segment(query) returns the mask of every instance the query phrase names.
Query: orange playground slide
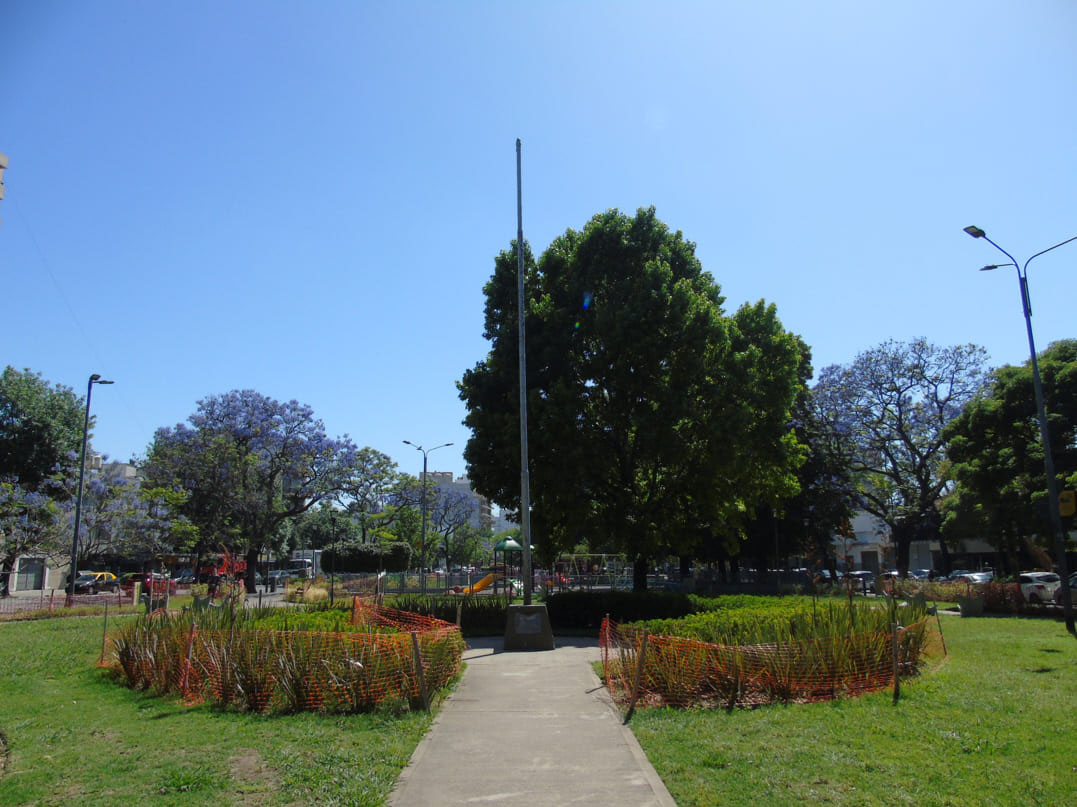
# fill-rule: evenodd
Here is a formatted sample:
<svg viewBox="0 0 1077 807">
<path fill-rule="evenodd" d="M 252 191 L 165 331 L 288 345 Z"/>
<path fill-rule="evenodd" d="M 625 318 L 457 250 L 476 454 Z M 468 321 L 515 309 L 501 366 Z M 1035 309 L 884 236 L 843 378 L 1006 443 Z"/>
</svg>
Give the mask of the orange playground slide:
<svg viewBox="0 0 1077 807">
<path fill-rule="evenodd" d="M 502 579 L 505 575 L 490 573 L 477 582 L 470 586 L 466 587 L 454 587 L 454 593 L 466 594 L 474 594 L 487 588 L 493 584 L 496 579 Z"/>
</svg>

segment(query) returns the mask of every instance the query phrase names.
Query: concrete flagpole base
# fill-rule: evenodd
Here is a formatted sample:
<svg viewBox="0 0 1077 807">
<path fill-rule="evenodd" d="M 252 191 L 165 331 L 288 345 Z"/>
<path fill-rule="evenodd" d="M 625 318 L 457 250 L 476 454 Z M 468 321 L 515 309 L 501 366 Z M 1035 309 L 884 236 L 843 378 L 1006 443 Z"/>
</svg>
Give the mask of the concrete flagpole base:
<svg viewBox="0 0 1077 807">
<path fill-rule="evenodd" d="M 532 605 L 508 605 L 506 628 L 504 636 L 504 651 L 528 650 L 555 650 L 554 638 L 545 604 Z"/>
</svg>

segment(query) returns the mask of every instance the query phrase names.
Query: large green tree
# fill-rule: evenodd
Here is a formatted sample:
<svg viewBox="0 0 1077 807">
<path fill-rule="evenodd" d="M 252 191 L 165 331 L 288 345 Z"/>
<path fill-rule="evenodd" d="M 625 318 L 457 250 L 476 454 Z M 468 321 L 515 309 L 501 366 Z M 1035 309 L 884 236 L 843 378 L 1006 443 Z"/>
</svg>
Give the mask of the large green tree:
<svg viewBox="0 0 1077 807">
<path fill-rule="evenodd" d="M 1011 572 L 1028 562 L 1043 566 L 1043 547 L 1053 547 L 1047 509 L 1047 493 L 1043 451 L 1036 412 L 1031 362 L 1018 366 L 1007 365 L 992 372 L 989 383 L 946 428 L 944 436 L 957 488 L 945 503 L 943 528 L 947 537 L 981 537 L 994 545 Z M 1064 340 L 1052 344 L 1037 357 L 1042 379 L 1052 453 L 1060 489 L 1077 487 L 1077 340 Z"/>
<path fill-rule="evenodd" d="M 42 376 L 27 369 L 21 372 L 9 366 L 0 375 L 0 478 L 15 480 L 27 491 L 39 491 L 48 480 L 77 474 L 78 453 L 81 446 L 84 418 L 84 401 L 68 387 L 49 384 Z"/>
<path fill-rule="evenodd" d="M 294 521 L 292 535 L 293 549 L 324 549 L 336 546 L 348 546 L 362 543 L 362 534 L 360 526 L 348 512 L 338 509 L 332 502 L 324 501 L 318 507 L 313 508 L 298 516 Z"/>
<path fill-rule="evenodd" d="M 367 446 L 356 453 L 355 467 L 340 498 L 359 528 L 359 543 L 375 542 L 378 531 L 391 526 L 395 511 L 390 505 L 396 501 L 396 494 L 402 484 L 402 476 L 397 470 L 396 463 L 387 455 Z"/>
<path fill-rule="evenodd" d="M 83 435 L 84 416 L 83 401 L 68 387 L 50 384 L 42 376 L 27 369 L 21 372 L 9 366 L 0 375 L 0 596 L 7 595 L 7 580 L 19 556 L 27 554 L 61 557 L 64 543 L 64 504 L 69 498 L 70 482 L 77 473 L 78 457 Z"/>
<path fill-rule="evenodd" d="M 799 389 L 800 341 L 783 329 L 771 304 L 745 305 L 731 317 L 724 315 L 719 287 L 698 261 L 693 244 L 658 220 L 652 207 L 628 216 L 614 210 L 595 216 L 581 231 L 570 230 L 553 241 L 537 262 L 525 247 L 527 300 L 527 386 L 533 542 L 571 548 L 585 538 L 593 544 L 611 544 L 634 560 L 634 587 L 645 588 L 648 561 L 672 552 L 687 555 L 706 531 L 740 521 L 759 503 L 777 500 L 795 490 L 794 471 L 803 456 L 789 425 L 790 409 Z M 494 274 L 486 286 L 485 336 L 492 344 L 487 358 L 465 373 L 459 385 L 472 434 L 464 453 L 474 488 L 504 507 L 519 509 L 519 401 L 516 283 L 516 244 L 496 257 Z"/>
<path fill-rule="evenodd" d="M 946 465 L 944 427 L 959 414 L 963 406 L 974 397 L 984 383 L 986 355 L 982 348 L 972 345 L 939 348 L 920 338 L 907 343 L 889 341 L 859 354 L 850 366 L 824 368 L 813 393 L 828 429 L 843 439 L 858 491 L 860 507 L 888 527 L 902 573 L 907 572 L 911 541 L 940 539 L 940 500 L 951 482 Z M 944 554 L 942 564 L 948 567 L 948 557 Z"/>
<path fill-rule="evenodd" d="M 797 471 L 797 492 L 773 505 L 761 506 L 745 530 L 745 540 L 740 554 L 754 560 L 757 569 L 778 568 L 781 556 L 804 555 L 815 572 L 824 569 L 836 571 L 836 557 L 833 538 L 853 516 L 858 500 L 850 466 L 849 447 L 828 419 L 813 390 L 804 388 L 795 403 L 790 426 L 806 451 L 806 459 Z M 805 360 L 801 370 L 802 378 L 806 383 L 811 373 L 808 350 L 804 347 Z"/>
</svg>

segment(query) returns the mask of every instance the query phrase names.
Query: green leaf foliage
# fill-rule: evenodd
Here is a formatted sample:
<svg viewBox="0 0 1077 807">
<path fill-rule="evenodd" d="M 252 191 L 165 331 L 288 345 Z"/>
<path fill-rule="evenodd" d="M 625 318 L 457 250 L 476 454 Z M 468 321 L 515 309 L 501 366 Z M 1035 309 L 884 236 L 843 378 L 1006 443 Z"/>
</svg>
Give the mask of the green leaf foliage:
<svg viewBox="0 0 1077 807">
<path fill-rule="evenodd" d="M 0 477 L 15 477 L 25 489 L 35 491 L 48 479 L 56 475 L 69 475 L 77 469 L 77 454 L 81 447 L 85 414 L 83 399 L 75 395 L 71 388 L 60 385 L 51 386 L 42 376 L 27 369 L 21 372 L 8 365 L 0 376 Z"/>
<path fill-rule="evenodd" d="M 839 636 L 855 632 L 887 632 L 895 615 L 899 624 L 908 625 L 921 620 L 927 611 L 922 603 L 900 606 L 894 612 L 875 603 L 850 605 L 839 600 L 816 602 L 807 597 L 790 597 L 776 598 L 752 597 L 743 599 L 719 597 L 711 600 L 706 611 L 678 619 L 655 619 L 636 624 L 652 633 L 690 638 L 709 643 L 727 645 L 745 645 Z"/>
<path fill-rule="evenodd" d="M 788 427 L 791 406 L 801 386 L 802 343 L 782 328 L 772 304 L 745 305 L 732 317 L 724 316 L 719 286 L 698 261 L 693 244 L 658 220 L 652 207 L 628 216 L 614 209 L 597 215 L 580 231 L 569 230 L 554 240 L 537 262 L 524 244 L 527 299 L 527 388 L 533 541 L 537 546 L 570 549 L 585 539 L 591 547 L 627 553 L 639 569 L 648 559 L 672 552 L 687 554 L 708 534 L 741 520 L 749 507 L 796 491 L 795 470 L 802 459 L 800 448 Z M 492 343 L 488 356 L 465 374 L 459 385 L 472 435 L 464 452 L 473 486 L 503 507 L 518 508 L 520 463 L 518 329 L 516 294 L 517 244 L 496 258 L 494 274 L 486 286 L 485 336 Z"/>
<path fill-rule="evenodd" d="M 945 431 L 946 449 L 958 490 L 945 501 L 943 530 L 951 538 L 981 537 L 996 546 L 1012 573 L 1028 565 L 1043 565 L 1045 559 L 1039 545 L 1049 542 L 1050 530 L 1046 506 L 1047 495 L 1044 456 L 1036 410 L 1031 362 L 1018 366 L 1007 365 L 993 371 L 984 391 L 968 403 Z M 1052 451 L 1059 489 L 1077 487 L 1077 340 L 1055 342 L 1038 356 Z"/>
</svg>

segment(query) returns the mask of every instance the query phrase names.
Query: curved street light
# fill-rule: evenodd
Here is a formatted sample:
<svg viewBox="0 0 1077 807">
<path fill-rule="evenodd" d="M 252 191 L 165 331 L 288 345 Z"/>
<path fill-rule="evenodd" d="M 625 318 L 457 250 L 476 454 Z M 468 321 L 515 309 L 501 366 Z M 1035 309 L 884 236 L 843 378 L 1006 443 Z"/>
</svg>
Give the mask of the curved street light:
<svg viewBox="0 0 1077 807">
<path fill-rule="evenodd" d="M 971 224 L 963 230 L 973 238 L 985 240 L 1010 259 L 1010 263 L 982 266 L 981 272 L 1012 265 L 1017 270 L 1033 373 L 1033 382 L 1044 460 L 1048 497 L 1048 506 L 1052 529 L 1055 539 L 1059 570 L 1062 581 L 1062 597 L 1066 626 L 1069 633 L 1077 636 L 1074 619 L 1065 544 L 1066 538 L 1061 519 L 1057 483 L 1048 429 L 1043 392 L 1031 322 L 1031 311 L 1027 280 L 1027 268 L 1032 259 L 1076 240 L 1075 236 L 1034 254 L 1021 266 L 1016 259 L 987 236 L 986 231 Z"/>
<path fill-rule="evenodd" d="M 423 454 L 422 492 L 421 504 L 422 522 L 420 544 L 420 588 L 422 593 L 426 594 L 426 581 L 424 564 L 425 558 L 426 526 L 427 522 L 427 495 L 426 486 L 428 454 L 443 447 L 452 446 L 452 441 L 429 449 L 424 448 L 407 440 L 402 440 L 403 443 L 411 446 Z"/>
<path fill-rule="evenodd" d="M 79 539 L 85 464 L 85 457 L 87 445 L 91 397 L 94 384 L 105 385 L 114 384 L 112 380 L 103 380 L 99 374 L 94 373 L 89 377 L 86 400 L 84 426 L 81 449 L 77 493 L 69 578 L 69 603 L 73 600 L 75 592 L 75 579 L 77 575 L 77 555 Z"/>
</svg>

